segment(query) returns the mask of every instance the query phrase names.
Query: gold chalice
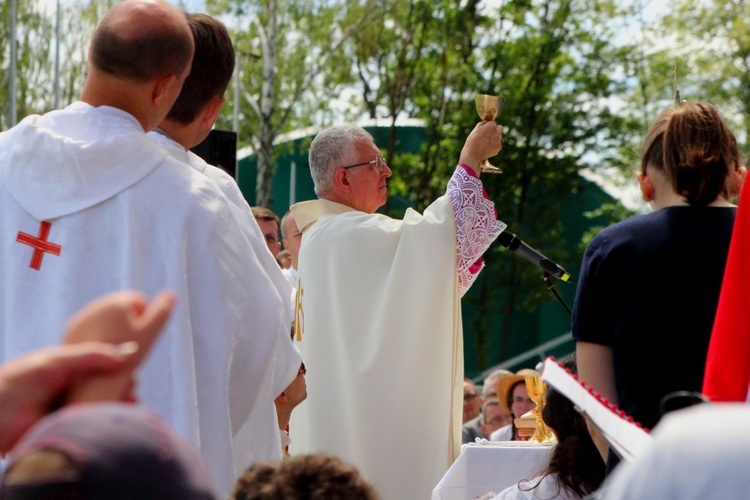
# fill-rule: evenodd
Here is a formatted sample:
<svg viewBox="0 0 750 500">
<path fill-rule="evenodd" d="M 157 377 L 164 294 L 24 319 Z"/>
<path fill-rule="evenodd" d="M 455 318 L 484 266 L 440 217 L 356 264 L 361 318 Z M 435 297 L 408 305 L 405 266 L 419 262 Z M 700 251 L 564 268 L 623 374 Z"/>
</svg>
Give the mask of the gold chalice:
<svg viewBox="0 0 750 500">
<path fill-rule="evenodd" d="M 530 399 L 536 403 L 536 408 L 530 411 L 536 416 L 536 429 L 529 441 L 540 443 L 556 440 L 553 434 L 544 422 L 542 418 L 542 411 L 544 404 L 546 390 L 546 386 L 540 377 L 532 376 L 526 376 L 525 379 L 527 392 Z"/>
<path fill-rule="evenodd" d="M 479 116 L 484 122 L 494 121 L 504 106 L 505 101 L 505 97 L 483 94 L 476 94 L 475 99 L 476 109 Z M 490 164 L 487 159 L 484 159 L 480 167 L 482 172 L 488 173 L 501 174 L 502 170 Z"/>
</svg>

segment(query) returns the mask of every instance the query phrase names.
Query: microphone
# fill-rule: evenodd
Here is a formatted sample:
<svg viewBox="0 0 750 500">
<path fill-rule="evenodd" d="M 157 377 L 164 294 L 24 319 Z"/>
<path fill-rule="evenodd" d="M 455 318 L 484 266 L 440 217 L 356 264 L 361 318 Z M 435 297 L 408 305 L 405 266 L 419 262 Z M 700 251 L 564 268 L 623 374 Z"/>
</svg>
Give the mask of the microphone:
<svg viewBox="0 0 750 500">
<path fill-rule="evenodd" d="M 504 229 L 500 234 L 497 239 L 501 245 L 540 268 L 544 272 L 561 280 L 567 282 L 571 281 L 571 275 L 566 272 L 563 268 L 536 250 L 530 247 L 514 234 Z"/>
</svg>

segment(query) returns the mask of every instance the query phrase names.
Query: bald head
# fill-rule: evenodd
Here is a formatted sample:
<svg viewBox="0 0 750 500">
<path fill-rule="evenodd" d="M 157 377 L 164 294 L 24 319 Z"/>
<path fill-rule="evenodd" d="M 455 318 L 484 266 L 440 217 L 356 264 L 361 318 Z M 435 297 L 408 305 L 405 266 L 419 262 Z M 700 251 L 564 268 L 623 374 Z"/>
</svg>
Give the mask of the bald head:
<svg viewBox="0 0 750 500">
<path fill-rule="evenodd" d="M 108 11 L 97 26 L 89 51 L 89 61 L 92 66 L 102 72 L 119 78 L 140 82 L 150 81 L 164 74 L 178 75 L 184 73 L 192 61 L 194 46 L 192 34 L 184 14 L 164 0 L 125 0 Z"/>
</svg>

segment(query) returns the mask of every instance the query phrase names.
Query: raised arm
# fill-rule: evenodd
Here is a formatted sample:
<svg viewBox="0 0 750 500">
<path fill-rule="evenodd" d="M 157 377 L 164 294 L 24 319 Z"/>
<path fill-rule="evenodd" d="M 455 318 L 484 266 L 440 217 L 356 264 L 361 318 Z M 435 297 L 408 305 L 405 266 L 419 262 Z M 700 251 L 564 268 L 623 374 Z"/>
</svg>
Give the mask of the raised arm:
<svg viewBox="0 0 750 500">
<path fill-rule="evenodd" d="M 460 162 L 448 184 L 447 191 L 454 210 L 456 225 L 456 247 L 457 269 L 460 296 L 464 295 L 476 278 L 484 263 L 481 256 L 507 225 L 498 220 L 494 205 L 489 199 L 479 178 L 481 160 L 497 155 L 502 146 L 502 127 L 490 122 L 482 122 L 477 125 L 467 139 L 460 157 Z"/>
</svg>

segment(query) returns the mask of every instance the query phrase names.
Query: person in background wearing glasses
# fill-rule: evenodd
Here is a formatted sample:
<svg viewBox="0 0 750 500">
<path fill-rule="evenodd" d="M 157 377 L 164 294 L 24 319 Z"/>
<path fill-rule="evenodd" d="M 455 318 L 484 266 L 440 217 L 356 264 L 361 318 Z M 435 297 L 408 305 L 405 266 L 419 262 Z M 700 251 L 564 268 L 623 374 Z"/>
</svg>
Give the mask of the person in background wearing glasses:
<svg viewBox="0 0 750 500">
<path fill-rule="evenodd" d="M 484 265 L 480 257 L 506 225 L 497 220 L 493 203 L 485 197 L 479 177 L 481 160 L 495 156 L 502 148 L 502 127 L 490 122 L 478 124 L 468 136 L 445 195 L 435 201 L 421 214 L 409 208 L 401 220 L 374 213 L 385 204 L 391 169 L 370 134 L 358 126 L 338 125 L 320 132 L 310 144 L 309 163 L 318 200 L 297 203 L 290 208 L 303 237 L 300 252 L 295 338 L 311 371 L 306 380 L 312 396 L 306 406 L 306 422 L 297 425 L 293 414 L 291 427 L 304 426 L 304 453 L 329 452 L 357 466 L 384 499 L 427 498 L 460 450 L 464 375 L 460 300 Z"/>
<path fill-rule="evenodd" d="M 501 419 L 503 423 L 497 426 L 487 425 L 489 417 L 484 413 L 484 409 L 488 401 L 497 399 L 498 382 L 502 377 L 513 375 L 513 373 L 504 369 L 497 369 L 492 372 L 483 380 L 482 391 L 482 397 L 483 403 L 480 415 L 464 423 L 462 430 L 462 444 L 470 443 L 474 443 L 477 438 L 484 439 L 490 439 L 490 433 L 498 428 L 510 423 L 511 416 L 503 411 L 501 408 L 493 409 L 494 413 L 503 412 L 505 418 Z M 484 430 L 487 427 L 493 428 L 489 433 Z"/>
<path fill-rule="evenodd" d="M 493 431 L 490 435 L 490 441 L 512 441 L 525 440 L 518 434 L 518 429 L 515 424 L 515 419 L 521 417 L 528 412 L 536 408 L 536 403 L 530 398 L 526 389 L 526 376 L 540 377 L 542 375 L 537 371 L 532 369 L 524 368 L 514 374 L 502 377 L 499 381 L 497 391 L 499 404 L 504 411 L 509 414 L 511 418 L 506 425 Z"/>
<path fill-rule="evenodd" d="M 482 407 L 481 424 L 481 430 L 486 436 L 490 436 L 495 431 L 503 427 L 512 423 L 512 416 L 504 410 L 496 398 L 486 400 Z"/>
<path fill-rule="evenodd" d="M 463 385 L 463 424 L 479 416 L 483 403 L 483 399 L 479 394 L 473 382 L 469 379 L 465 379 Z"/>
<path fill-rule="evenodd" d="M 473 382 L 467 378 L 463 384 L 463 415 L 462 438 L 462 444 L 475 441 L 477 437 L 486 439 L 489 437 L 481 430 L 482 418 L 481 411 L 483 406 L 484 398 L 480 396 Z"/>
</svg>

